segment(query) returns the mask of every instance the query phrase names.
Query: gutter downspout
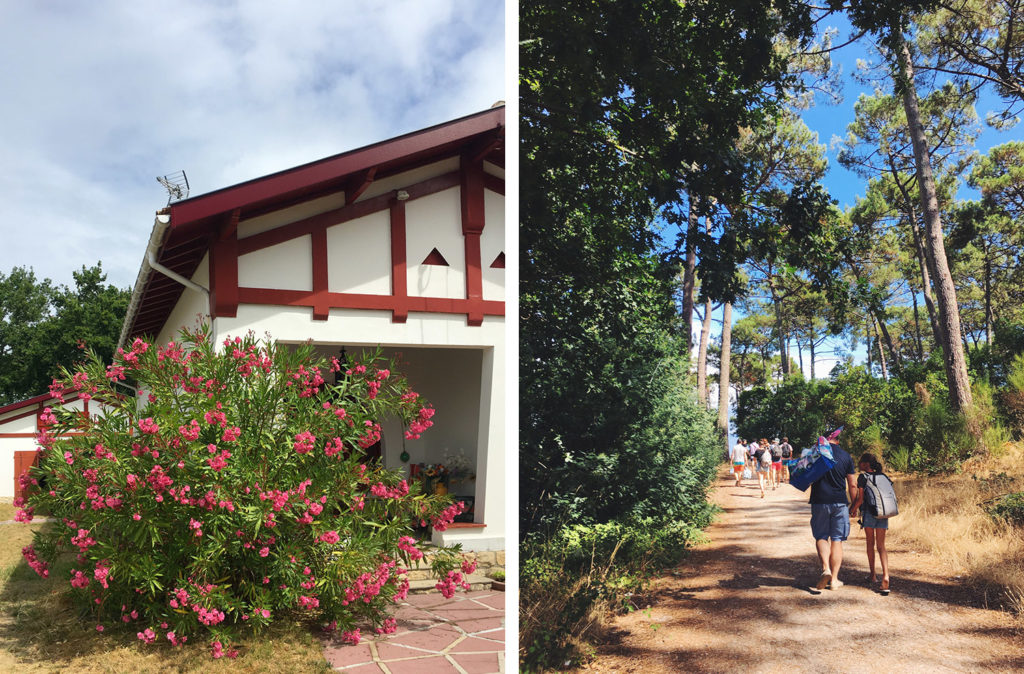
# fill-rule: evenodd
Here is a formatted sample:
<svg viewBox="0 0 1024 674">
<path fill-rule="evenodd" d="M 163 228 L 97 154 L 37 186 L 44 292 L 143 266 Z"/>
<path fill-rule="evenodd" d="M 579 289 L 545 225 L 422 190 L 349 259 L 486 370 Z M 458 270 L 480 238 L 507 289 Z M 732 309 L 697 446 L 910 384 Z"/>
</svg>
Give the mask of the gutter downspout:
<svg viewBox="0 0 1024 674">
<path fill-rule="evenodd" d="M 158 272 L 186 287 L 206 295 L 208 315 L 212 315 L 210 303 L 210 290 L 179 274 L 161 264 L 157 260 L 157 255 L 162 244 L 170 224 L 170 216 L 169 209 L 163 209 L 157 213 L 143 262 L 139 272 L 122 328 L 117 347 L 119 350 L 124 347 L 129 329 L 138 311 L 145 285 L 149 279 L 151 270 Z"/>
</svg>

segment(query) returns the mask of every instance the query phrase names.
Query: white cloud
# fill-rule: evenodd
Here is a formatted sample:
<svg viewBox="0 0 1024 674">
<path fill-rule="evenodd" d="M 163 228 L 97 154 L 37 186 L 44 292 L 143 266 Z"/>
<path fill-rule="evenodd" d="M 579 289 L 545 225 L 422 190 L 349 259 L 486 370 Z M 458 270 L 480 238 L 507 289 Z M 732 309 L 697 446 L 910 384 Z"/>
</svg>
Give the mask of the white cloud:
<svg viewBox="0 0 1024 674">
<path fill-rule="evenodd" d="M 504 97 L 503 4 L 468 0 L 359 2 L 119 2 L 88 3 L 4 3 L 0 13 L 0 91 L 0 144 L 0 273 L 19 265 L 33 266 L 38 276 L 70 284 L 72 270 L 102 260 L 112 282 L 129 287 L 134 281 L 155 211 L 167 202 L 155 176 L 185 168 L 195 195 L 478 111 Z"/>
</svg>

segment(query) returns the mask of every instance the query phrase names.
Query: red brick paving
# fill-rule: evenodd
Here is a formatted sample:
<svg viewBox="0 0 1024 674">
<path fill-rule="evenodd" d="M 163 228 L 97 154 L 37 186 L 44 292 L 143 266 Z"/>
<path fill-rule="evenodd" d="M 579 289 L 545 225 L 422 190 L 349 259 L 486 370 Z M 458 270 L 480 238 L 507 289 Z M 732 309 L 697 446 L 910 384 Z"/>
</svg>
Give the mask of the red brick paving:
<svg viewBox="0 0 1024 674">
<path fill-rule="evenodd" d="M 456 595 L 450 600 L 438 594 L 411 595 L 395 614 L 399 627 L 394 634 L 373 636 L 356 646 L 343 644 L 336 639 L 325 641 L 325 656 L 333 670 L 356 674 L 500 674 L 504 673 L 504 592 L 476 591 Z"/>
</svg>

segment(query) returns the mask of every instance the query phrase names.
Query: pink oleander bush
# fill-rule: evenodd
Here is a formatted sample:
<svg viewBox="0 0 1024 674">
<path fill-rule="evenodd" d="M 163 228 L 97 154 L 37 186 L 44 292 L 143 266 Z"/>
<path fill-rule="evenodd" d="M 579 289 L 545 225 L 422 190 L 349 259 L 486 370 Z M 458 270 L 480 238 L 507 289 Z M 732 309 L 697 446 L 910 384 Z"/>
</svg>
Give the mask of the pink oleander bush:
<svg viewBox="0 0 1024 674">
<path fill-rule="evenodd" d="M 404 569 L 424 556 L 411 530 L 429 523 L 442 531 L 463 508 L 442 496 L 424 495 L 400 473 L 365 458 L 364 449 L 379 441 L 384 417 L 401 418 L 407 439 L 417 438 L 432 425 L 433 411 L 400 376 L 374 359 L 350 366 L 315 359 L 309 346 L 294 348 L 237 337 L 215 348 L 203 327 L 159 348 L 138 339 L 108 367 L 95 358 L 50 387 L 56 399 L 73 391 L 92 401 L 93 416 L 57 407 L 43 414 L 38 465 L 20 477 L 29 499 L 19 502 L 18 520 L 31 521 L 34 509 L 46 509 L 58 522 L 36 533 L 34 543 L 22 552 L 36 573 L 47 578 L 61 559 L 71 561 L 67 590 L 102 631 L 118 624 L 146 643 L 200 641 L 210 645 L 214 657 L 236 655 L 230 646 L 242 630 L 261 630 L 281 616 L 307 618 L 340 630 L 344 641 L 358 642 L 360 624 L 371 624 L 379 631 L 395 630 L 388 609 L 409 591 Z M 433 570 L 448 594 L 460 579 L 455 549 L 431 555 Z M 124 395 L 123 380 L 137 387 L 138 397 Z"/>
</svg>

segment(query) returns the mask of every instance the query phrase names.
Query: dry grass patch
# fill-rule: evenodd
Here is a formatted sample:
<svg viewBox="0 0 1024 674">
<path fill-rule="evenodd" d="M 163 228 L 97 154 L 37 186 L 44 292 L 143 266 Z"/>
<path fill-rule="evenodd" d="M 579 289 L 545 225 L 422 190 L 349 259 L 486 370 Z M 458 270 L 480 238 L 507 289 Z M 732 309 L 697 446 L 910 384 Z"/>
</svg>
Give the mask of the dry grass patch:
<svg viewBox="0 0 1024 674">
<path fill-rule="evenodd" d="M 967 583 L 986 592 L 987 596 L 1000 598 L 1002 605 L 1018 614 L 1024 614 L 1024 530 L 991 516 L 988 510 L 994 500 L 1005 494 L 1024 490 L 1024 445 L 1007 444 L 998 455 L 973 459 L 964 464 L 962 474 L 941 477 L 898 477 L 895 484 L 900 501 L 900 515 L 890 522 L 894 534 L 911 545 L 932 553 Z"/>
<path fill-rule="evenodd" d="M 0 501 L 0 521 L 4 521 L 13 520 L 16 510 L 12 504 L 6 500 L 4 501 Z"/>
<path fill-rule="evenodd" d="M 31 542 L 32 531 L 48 524 L 19 525 L 2 525 L 0 543 L 0 672 L 73 672 L 85 674 L 116 673 L 257 672 L 271 674 L 289 674 L 295 672 L 330 672 L 321 644 L 306 624 L 279 622 L 262 635 L 245 639 L 238 645 L 241 655 L 236 659 L 213 660 L 207 643 L 189 643 L 179 649 L 169 645 L 145 646 L 134 636 L 141 626 L 108 626 L 103 635 L 96 631 L 94 622 L 65 600 L 61 594 L 68 582 L 70 566 L 55 564 L 48 579 L 39 578 L 21 558 L 21 548 Z"/>
</svg>

